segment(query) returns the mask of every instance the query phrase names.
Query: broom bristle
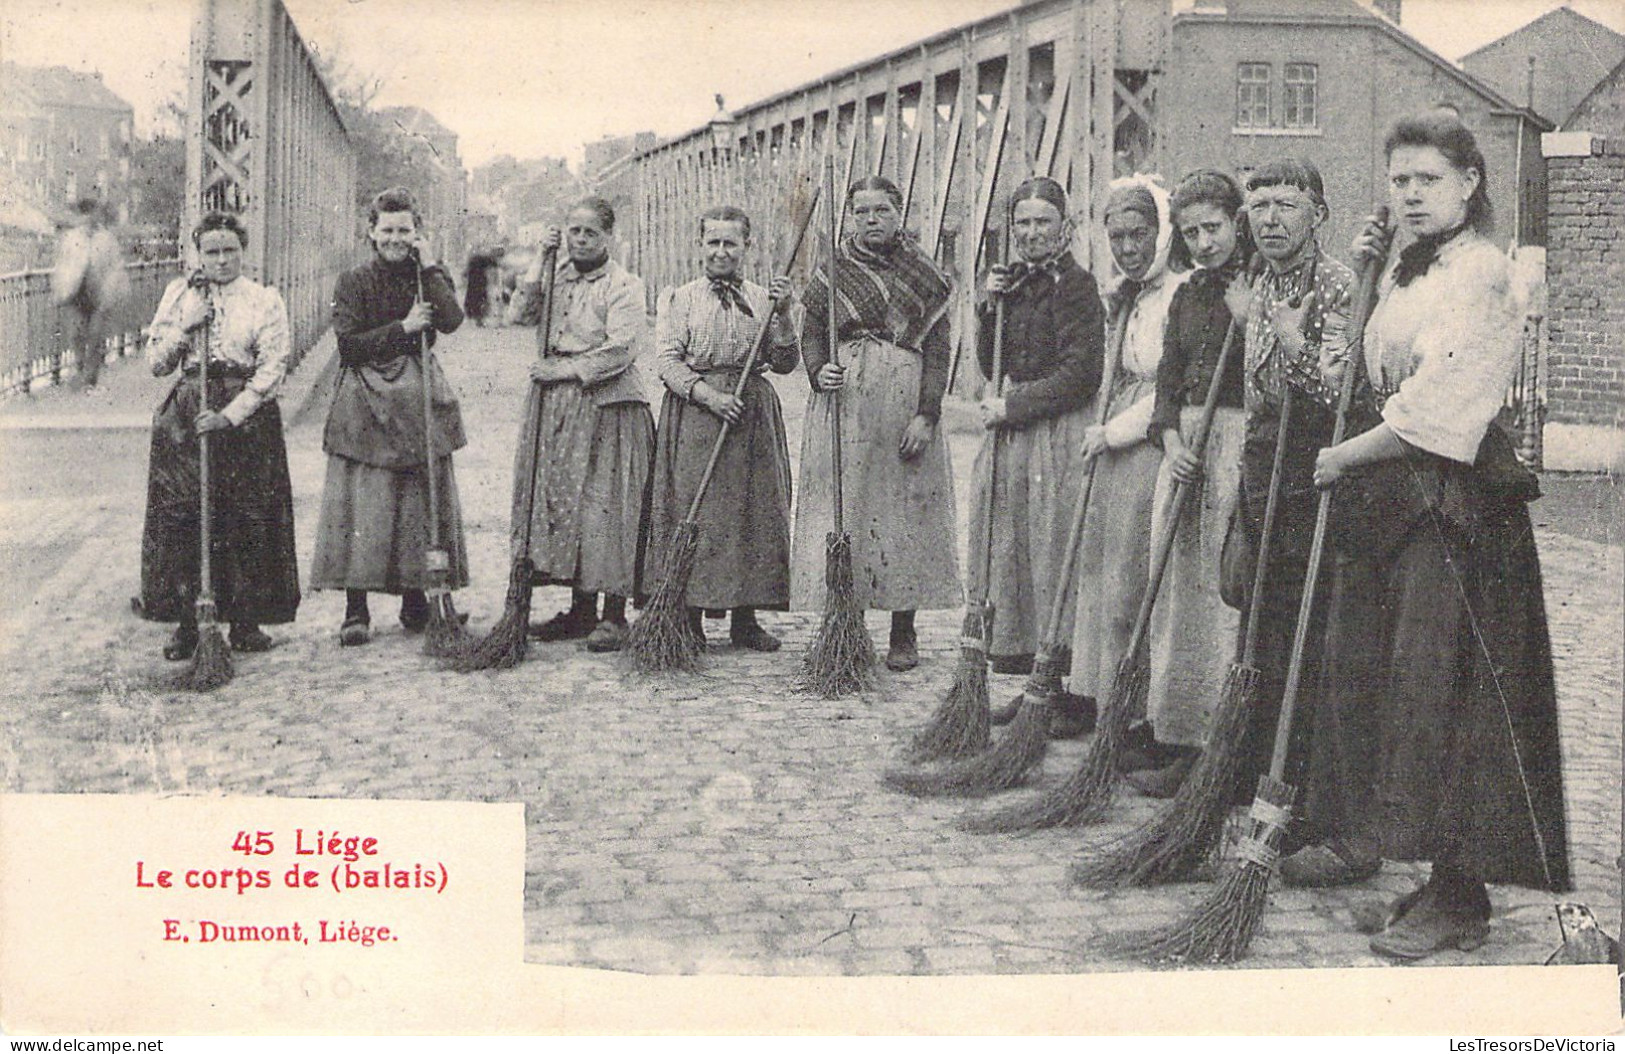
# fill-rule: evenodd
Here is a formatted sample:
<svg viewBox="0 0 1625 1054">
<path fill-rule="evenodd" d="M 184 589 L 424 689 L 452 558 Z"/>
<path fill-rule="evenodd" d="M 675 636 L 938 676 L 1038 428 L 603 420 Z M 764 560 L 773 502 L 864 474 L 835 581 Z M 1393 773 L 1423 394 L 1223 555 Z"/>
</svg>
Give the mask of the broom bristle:
<svg viewBox="0 0 1625 1054">
<path fill-rule="evenodd" d="M 803 688 L 825 698 L 836 698 L 872 688 L 875 682 L 876 653 L 864 621 L 864 612 L 858 605 L 854 588 L 850 536 L 831 533 L 826 536 L 826 604 L 820 627 L 804 660 L 801 681 Z"/>
<path fill-rule="evenodd" d="M 443 588 L 425 590 L 429 609 L 429 617 L 425 627 L 424 653 L 435 658 L 450 658 L 460 654 L 472 646 L 474 639 L 467 631 L 455 608 L 450 593 Z"/>
<path fill-rule="evenodd" d="M 1150 960 L 1165 959 L 1193 962 L 1232 963 L 1245 956 L 1262 915 L 1276 859 L 1281 834 L 1289 820 L 1295 792 L 1293 788 L 1266 775 L 1261 777 L 1251 814 L 1249 833 L 1239 843 L 1240 862 L 1191 914 L 1169 926 L 1151 931 L 1115 935 L 1102 942 L 1109 952 Z"/>
<path fill-rule="evenodd" d="M 1101 887 L 1127 887 L 1182 880 L 1211 858 L 1220 843 L 1240 757 L 1241 738 L 1260 674 L 1256 668 L 1235 664 L 1230 668 L 1221 700 L 1209 731 L 1207 745 L 1173 799 L 1149 821 L 1120 838 L 1089 849 L 1068 870 L 1073 883 Z"/>
<path fill-rule="evenodd" d="M 704 641 L 693 632 L 684 600 L 698 548 L 698 524 L 685 520 L 677 526 L 668 550 L 662 577 L 641 617 L 632 627 L 627 647 L 634 666 L 641 673 L 654 673 L 679 670 L 688 671 L 698 668 L 705 649 Z"/>
<path fill-rule="evenodd" d="M 966 758 L 986 750 L 990 737 L 990 714 L 988 686 L 986 628 L 989 611 L 971 604 L 967 608 L 962 629 L 961 656 L 948 692 L 927 725 L 915 734 L 905 754 L 907 761 L 918 763 L 933 760 Z"/>
<path fill-rule="evenodd" d="M 1047 750 L 1052 703 L 1062 690 L 1061 678 L 1068 666 L 1061 661 L 1065 654 L 1047 647 L 1039 656 L 1025 688 L 1016 715 L 1003 736 L 991 748 L 977 756 L 956 761 L 930 771 L 890 771 L 883 780 L 892 789 L 920 797 L 948 796 L 982 797 L 1019 785 L 1042 761 Z"/>
<path fill-rule="evenodd" d="M 459 650 L 447 657 L 446 666 L 455 671 L 465 673 L 489 669 L 507 669 L 518 665 L 525 657 L 527 650 L 527 632 L 531 610 L 532 581 L 534 566 L 528 558 L 520 558 L 512 565 L 503 614 L 485 638 L 465 643 Z"/>
<path fill-rule="evenodd" d="M 1146 691 L 1147 674 L 1144 665 L 1125 658 L 1119 668 L 1093 740 L 1078 767 L 1065 782 L 1028 800 L 999 810 L 962 818 L 960 828 L 975 833 L 1010 833 L 1097 822 L 1110 805 L 1115 784 L 1117 755 L 1130 721 Z"/>
<path fill-rule="evenodd" d="M 180 690 L 203 692 L 218 688 L 232 681 L 234 670 L 229 646 L 217 623 L 213 601 L 199 600 L 198 605 L 198 642 L 193 654 L 190 666 L 175 679 L 173 686 Z"/>
</svg>

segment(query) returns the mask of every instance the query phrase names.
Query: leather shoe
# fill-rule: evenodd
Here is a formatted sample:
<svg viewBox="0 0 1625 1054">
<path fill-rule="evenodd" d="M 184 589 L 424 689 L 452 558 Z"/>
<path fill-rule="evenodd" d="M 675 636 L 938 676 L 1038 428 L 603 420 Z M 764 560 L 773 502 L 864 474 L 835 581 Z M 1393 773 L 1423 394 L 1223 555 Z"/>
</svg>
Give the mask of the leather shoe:
<svg viewBox="0 0 1625 1054">
<path fill-rule="evenodd" d="M 602 620 L 586 638 L 585 647 L 589 652 L 604 653 L 620 651 L 624 647 L 628 634 L 628 628 L 625 623 L 608 620 Z"/>
<path fill-rule="evenodd" d="M 916 638 L 912 632 L 904 636 L 895 637 L 891 641 L 885 661 L 886 668 L 894 672 L 904 672 L 916 668 L 919 664 Z"/>
<path fill-rule="evenodd" d="M 1378 934 L 1396 924 L 1414 907 L 1426 888 L 1424 884 L 1386 904 L 1379 901 L 1367 901 L 1354 905 L 1352 910 L 1355 931 L 1365 934 Z"/>
<path fill-rule="evenodd" d="M 1280 860 L 1280 871 L 1283 882 L 1288 886 L 1300 888 L 1327 888 L 1356 884 L 1374 877 L 1381 869 L 1381 858 L 1368 861 L 1350 861 L 1327 843 L 1304 847 Z"/>
<path fill-rule="evenodd" d="M 1063 693 L 1053 702 L 1048 732 L 1049 738 L 1053 740 L 1075 739 L 1095 731 L 1097 719 L 1097 709 L 1092 699 L 1070 693 Z"/>
<path fill-rule="evenodd" d="M 229 633 L 229 644 L 232 650 L 243 653 L 259 653 L 269 651 L 273 645 L 273 639 L 256 625 L 248 624 L 233 624 Z"/>
<path fill-rule="evenodd" d="M 1126 781 L 1143 795 L 1158 799 L 1168 799 L 1175 796 L 1192 769 L 1199 755 L 1196 751 L 1181 755 L 1164 767 L 1130 772 L 1125 776 Z"/>
<path fill-rule="evenodd" d="M 1392 958 L 1412 961 L 1425 958 L 1439 951 L 1450 950 L 1474 951 L 1484 943 L 1488 934 L 1488 921 L 1467 912 L 1442 910 L 1434 897 L 1421 897 L 1402 918 L 1371 939 L 1370 947 L 1373 952 Z"/>
<path fill-rule="evenodd" d="M 996 728 L 1010 724 L 1014 719 L 1022 704 L 1023 694 L 1019 693 L 1006 704 L 994 707 L 990 711 L 990 724 Z"/>
<path fill-rule="evenodd" d="M 365 645 L 370 641 L 370 624 L 368 620 L 360 617 L 345 618 L 341 627 L 340 636 L 341 646 L 351 647 Z"/>
<path fill-rule="evenodd" d="M 1032 671 L 1034 656 L 1030 654 L 1021 655 L 996 655 L 990 657 L 990 668 L 993 673 L 1004 675 L 1025 675 Z"/>
<path fill-rule="evenodd" d="M 198 644 L 198 631 L 196 626 L 178 625 L 171 638 L 163 647 L 163 654 L 166 659 L 172 661 L 188 660 L 193 656 Z"/>
<path fill-rule="evenodd" d="M 532 624 L 528 629 L 529 637 L 544 642 L 553 642 L 583 639 L 592 634 L 599 624 L 594 612 L 572 609 L 557 614 L 543 623 Z"/>
<path fill-rule="evenodd" d="M 734 646 L 748 650 L 767 653 L 779 651 L 781 645 L 780 640 L 765 630 L 754 620 L 742 623 L 736 620 L 730 628 L 730 641 Z"/>
</svg>

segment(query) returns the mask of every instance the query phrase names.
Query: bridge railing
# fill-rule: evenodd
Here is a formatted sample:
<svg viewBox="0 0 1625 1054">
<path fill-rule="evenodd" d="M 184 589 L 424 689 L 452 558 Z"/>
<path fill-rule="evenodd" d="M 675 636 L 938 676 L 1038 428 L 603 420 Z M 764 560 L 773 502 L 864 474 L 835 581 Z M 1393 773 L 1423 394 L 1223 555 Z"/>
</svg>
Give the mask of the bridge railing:
<svg viewBox="0 0 1625 1054">
<path fill-rule="evenodd" d="M 72 338 L 73 310 L 57 304 L 51 291 L 51 271 L 42 269 L 0 275 L 0 398 L 25 393 L 34 388 L 59 383 L 77 369 L 69 344 Z M 162 260 L 126 264 L 132 293 L 122 306 L 110 314 L 105 333 L 105 352 L 107 359 L 140 353 L 144 327 L 150 322 L 165 288 L 181 271 L 181 260 Z"/>
</svg>

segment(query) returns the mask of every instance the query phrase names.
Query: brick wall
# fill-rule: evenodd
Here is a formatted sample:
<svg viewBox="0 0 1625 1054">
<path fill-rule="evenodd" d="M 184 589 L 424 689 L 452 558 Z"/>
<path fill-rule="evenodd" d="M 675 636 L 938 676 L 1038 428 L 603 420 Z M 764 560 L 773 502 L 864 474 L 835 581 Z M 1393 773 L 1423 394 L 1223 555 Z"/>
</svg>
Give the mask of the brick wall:
<svg viewBox="0 0 1625 1054">
<path fill-rule="evenodd" d="M 1589 156 L 1548 156 L 1549 214 L 1547 271 L 1549 344 L 1547 418 L 1549 423 L 1602 426 L 1617 429 L 1625 425 L 1625 262 L 1625 138 L 1594 138 Z"/>
</svg>

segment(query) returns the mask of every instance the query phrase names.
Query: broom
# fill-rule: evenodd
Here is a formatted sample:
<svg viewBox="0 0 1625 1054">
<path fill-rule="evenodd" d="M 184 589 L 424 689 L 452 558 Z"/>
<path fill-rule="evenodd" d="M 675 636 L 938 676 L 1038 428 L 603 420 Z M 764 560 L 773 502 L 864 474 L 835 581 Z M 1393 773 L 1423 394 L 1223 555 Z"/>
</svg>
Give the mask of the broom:
<svg viewBox="0 0 1625 1054">
<path fill-rule="evenodd" d="M 1078 768 L 1065 782 L 1032 800 L 984 815 L 965 817 L 960 828 L 977 833 L 1005 833 L 1095 822 L 1109 806 L 1114 791 L 1118 755 L 1132 715 L 1141 709 L 1148 684 L 1148 634 L 1151 616 L 1177 535 L 1177 527 L 1193 487 L 1176 481 L 1164 532 L 1153 552 L 1149 574 L 1127 646 L 1118 666 L 1097 732 Z M 1232 351 L 1237 326 L 1228 327 L 1190 449 L 1199 458 L 1203 456 L 1214 418 L 1224 367 Z"/>
<path fill-rule="evenodd" d="M 961 657 L 948 692 L 926 726 L 914 735 L 904 757 L 913 763 L 948 758 L 967 758 L 985 750 L 989 741 L 990 719 L 987 664 L 995 608 L 990 597 L 991 586 L 994 506 L 996 501 L 998 428 L 988 432 L 989 472 L 982 541 L 985 556 L 982 596 L 974 601 L 967 592 L 961 640 Z M 995 299 L 992 373 L 995 395 L 1003 394 L 1003 352 L 1006 297 L 1002 294 Z M 1003 235 L 1001 263 L 1009 260 L 1014 208 L 1008 209 Z"/>
<path fill-rule="evenodd" d="M 229 647 L 219 628 L 212 584 L 211 561 L 211 534 L 210 433 L 204 431 L 198 435 L 199 455 L 200 529 L 200 583 L 195 605 L 198 638 L 190 667 L 177 676 L 173 686 L 179 690 L 210 691 L 228 683 L 233 677 L 233 666 Z M 204 325 L 204 337 L 199 357 L 199 412 L 209 409 L 208 362 L 214 329 L 212 285 L 200 276 L 193 279 L 193 288 L 201 288 L 210 305 L 210 313 Z"/>
<path fill-rule="evenodd" d="M 1099 458 L 1091 460 L 1076 500 L 1062 562 L 1033 670 L 1026 684 L 1016 714 L 1003 737 L 988 750 L 978 756 L 962 759 L 928 772 L 889 771 L 883 781 L 893 789 L 917 796 L 985 796 L 1019 784 L 1030 770 L 1041 763 L 1047 750 L 1052 701 L 1062 693 L 1062 680 L 1071 666 L 1070 644 L 1059 639 L 1065 626 L 1064 615 Z M 1132 303 L 1121 308 L 1114 322 L 1113 345 L 1099 390 L 1096 424 L 1104 426 Z"/>
<path fill-rule="evenodd" d="M 1285 765 L 1326 536 L 1333 489 L 1321 491 L 1269 771 L 1260 776 L 1246 831 L 1237 846 L 1240 860 L 1210 896 L 1187 917 L 1159 930 L 1110 937 L 1105 944 L 1114 952 L 1149 958 L 1172 958 L 1223 963 L 1234 962 L 1246 953 L 1261 917 L 1268 888 L 1278 862 L 1280 837 L 1290 821 L 1297 790 L 1284 781 Z M 1368 258 L 1360 270 L 1349 342 L 1350 355 L 1342 381 L 1331 446 L 1343 441 L 1359 363 L 1352 352 L 1360 347 L 1384 259 Z M 1378 209 L 1378 224 L 1387 225 L 1387 208 Z"/>
<path fill-rule="evenodd" d="M 438 496 L 437 459 L 433 443 L 434 427 L 431 384 L 433 357 L 426 328 L 419 331 L 426 455 L 425 464 L 428 504 L 428 545 L 425 554 L 425 594 L 428 607 L 428 619 L 425 630 L 424 653 L 439 658 L 453 657 L 468 646 L 469 638 L 455 609 L 449 589 L 449 555 L 441 546 Z M 419 259 L 416 271 L 418 301 L 424 300 L 422 265 Z"/>
<path fill-rule="evenodd" d="M 531 615 L 532 585 L 535 569 L 529 555 L 536 493 L 536 467 L 541 455 L 542 415 L 538 406 L 529 436 L 532 452 L 521 536 L 522 543 L 510 569 L 510 577 L 503 614 L 485 638 L 466 646 L 450 660 L 449 666 L 460 673 L 488 669 L 509 669 L 523 661 L 527 650 L 527 632 Z M 549 249 L 544 256 L 545 284 L 539 334 L 539 346 L 544 357 L 548 349 L 554 301 L 557 249 Z"/>
<path fill-rule="evenodd" d="M 850 535 L 844 532 L 840 392 L 830 392 L 832 459 L 833 530 L 826 535 L 826 597 L 822 622 L 803 661 L 802 686 L 824 698 L 835 698 L 874 686 L 875 651 L 864 621 L 864 611 L 857 601 L 854 586 Z M 835 196 L 833 155 L 825 158 L 823 191 L 829 225 L 827 268 L 827 320 L 830 362 L 839 365 L 836 308 L 836 263 L 841 215 Z"/>
<path fill-rule="evenodd" d="M 1284 453 L 1292 415 L 1292 389 L 1284 391 L 1281 417 L 1251 591 L 1241 659 L 1231 665 L 1207 736 L 1207 745 L 1172 800 L 1149 821 L 1118 839 L 1088 851 L 1069 870 L 1072 881 L 1079 884 L 1109 887 L 1135 886 L 1183 879 L 1209 858 L 1220 840 L 1241 756 L 1241 741 L 1262 674 L 1256 663 L 1259 600 L 1266 584 Z"/>
<path fill-rule="evenodd" d="M 685 595 L 697 551 L 699 530 L 698 514 L 732 424 L 724 418 L 685 519 L 676 526 L 664 560 L 663 574 L 641 618 L 633 625 L 627 645 L 635 668 L 644 673 L 695 669 L 704 650 L 703 641 L 691 631 L 687 616 Z M 770 309 L 757 331 L 733 391 L 734 398 L 740 399 L 768 338 L 773 314 Z M 815 190 L 811 206 L 800 224 L 787 257 L 784 272 L 794 263 L 816 210 L 819 193 Z"/>
</svg>

